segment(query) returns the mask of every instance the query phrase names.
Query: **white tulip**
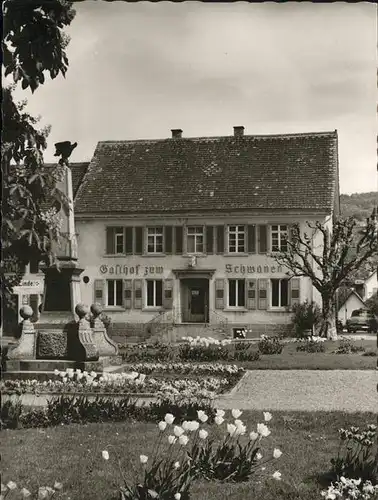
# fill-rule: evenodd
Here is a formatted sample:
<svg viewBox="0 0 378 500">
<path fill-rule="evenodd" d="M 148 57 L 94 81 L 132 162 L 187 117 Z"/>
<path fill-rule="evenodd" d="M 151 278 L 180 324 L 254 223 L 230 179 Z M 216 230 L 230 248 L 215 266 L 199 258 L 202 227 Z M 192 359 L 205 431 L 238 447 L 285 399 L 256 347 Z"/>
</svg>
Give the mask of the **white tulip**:
<svg viewBox="0 0 378 500">
<path fill-rule="evenodd" d="M 257 431 L 261 436 L 266 437 L 271 433 L 271 432 L 266 425 L 262 423 L 258 423 L 257 426 Z"/>
<path fill-rule="evenodd" d="M 217 418 L 218 416 L 220 417 L 224 417 L 225 413 L 225 411 L 223 410 L 216 410 L 216 414 Z"/>
<path fill-rule="evenodd" d="M 271 420 L 272 418 L 272 414 L 269 412 L 263 412 L 265 422 L 267 422 Z"/>
<path fill-rule="evenodd" d="M 8 486 L 6 487 L 10 490 L 15 490 L 17 488 L 17 484 L 15 482 L 11 481 L 9 481 L 6 486 Z"/>
<path fill-rule="evenodd" d="M 202 429 L 199 432 L 199 436 L 200 438 L 205 440 L 208 436 L 208 432 L 206 430 Z"/>
<path fill-rule="evenodd" d="M 197 410 L 198 419 L 203 423 L 204 423 L 208 420 L 208 416 L 206 414 L 203 410 L 199 410 L 198 412 Z"/>
<path fill-rule="evenodd" d="M 107 450 L 103 450 L 105 451 L 102 451 L 102 456 L 104 460 L 108 460 L 109 458 L 109 454 Z"/>
<path fill-rule="evenodd" d="M 276 471 L 272 476 L 274 479 L 280 481 L 278 480 L 282 480 L 281 479 L 282 474 L 278 471 Z"/>
<path fill-rule="evenodd" d="M 142 464 L 146 464 L 148 460 L 148 457 L 145 455 L 140 455 L 140 463 Z"/>
<path fill-rule="evenodd" d="M 184 446 L 188 443 L 189 439 L 186 435 L 181 435 L 179 438 L 179 443 Z"/>
<path fill-rule="evenodd" d="M 180 437 L 185 432 L 184 429 L 178 426 L 175 426 L 174 428 L 174 432 L 175 436 Z"/>
<path fill-rule="evenodd" d="M 230 435 L 232 437 L 235 433 L 237 429 L 237 427 L 233 424 L 227 424 L 227 431 Z"/>
<path fill-rule="evenodd" d="M 276 458 L 280 458 L 281 454 L 282 456 L 282 451 L 276 448 L 275 448 L 273 452 L 273 457 Z"/>
<path fill-rule="evenodd" d="M 216 416 L 214 420 L 217 425 L 220 425 L 224 422 L 224 418 L 221 416 Z"/>
<path fill-rule="evenodd" d="M 175 418 L 172 414 L 168 413 L 166 414 L 164 419 L 167 424 L 171 425 L 175 419 Z"/>
<path fill-rule="evenodd" d="M 254 441 L 257 440 L 259 435 L 255 432 L 253 431 L 249 434 L 250 440 Z"/>
<path fill-rule="evenodd" d="M 177 439 L 175 436 L 171 435 L 169 436 L 168 437 L 168 441 L 170 445 L 171 443 L 171 445 L 175 443 Z"/>
<path fill-rule="evenodd" d="M 262 455 L 259 451 L 256 455 L 256 459 L 259 460 L 261 460 L 262 459 Z"/>
<path fill-rule="evenodd" d="M 174 468 L 177 469 L 180 467 L 180 464 L 177 460 L 174 464 Z"/>
<path fill-rule="evenodd" d="M 163 421 L 160 421 L 158 425 L 160 431 L 164 431 L 165 430 L 167 426 L 167 422 Z"/>
<path fill-rule="evenodd" d="M 31 492 L 25 488 L 22 488 L 22 490 L 20 492 L 22 496 L 23 499 L 26 499 L 31 497 Z"/>
<path fill-rule="evenodd" d="M 231 412 L 234 419 L 238 419 L 241 415 L 242 413 L 243 412 L 238 409 L 233 409 Z"/>
<path fill-rule="evenodd" d="M 181 498 L 181 494 L 179 493 L 177 493 L 174 495 L 174 499 L 176 500 L 180 500 Z"/>
</svg>

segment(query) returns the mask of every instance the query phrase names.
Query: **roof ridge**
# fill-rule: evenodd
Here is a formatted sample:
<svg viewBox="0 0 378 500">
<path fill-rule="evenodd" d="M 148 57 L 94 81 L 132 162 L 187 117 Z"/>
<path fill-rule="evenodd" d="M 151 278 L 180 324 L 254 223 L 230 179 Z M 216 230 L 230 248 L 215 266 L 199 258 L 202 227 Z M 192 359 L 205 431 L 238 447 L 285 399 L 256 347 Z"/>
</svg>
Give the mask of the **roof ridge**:
<svg viewBox="0 0 378 500">
<path fill-rule="evenodd" d="M 234 135 L 220 136 L 209 136 L 187 137 L 182 137 L 177 139 L 173 139 L 169 137 L 156 139 L 131 139 L 109 140 L 98 141 L 98 144 L 109 144 L 132 143 L 152 143 L 169 141 L 173 141 L 177 142 L 181 141 L 190 140 L 196 141 L 201 140 L 208 140 L 231 139 L 243 140 L 247 138 L 254 139 L 272 139 L 276 138 L 280 139 L 300 137 L 312 137 L 337 136 L 337 130 L 332 131 L 312 132 L 276 134 L 258 134 L 244 135 L 240 137 L 235 137 Z"/>
</svg>

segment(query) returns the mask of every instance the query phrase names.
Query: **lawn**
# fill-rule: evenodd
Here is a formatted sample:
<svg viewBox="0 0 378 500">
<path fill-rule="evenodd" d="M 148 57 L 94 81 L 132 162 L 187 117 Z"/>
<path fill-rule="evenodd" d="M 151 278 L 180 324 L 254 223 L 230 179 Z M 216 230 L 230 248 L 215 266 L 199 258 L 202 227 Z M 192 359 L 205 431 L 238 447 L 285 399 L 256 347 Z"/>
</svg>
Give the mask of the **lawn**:
<svg viewBox="0 0 378 500">
<path fill-rule="evenodd" d="M 139 454 L 151 455 L 157 433 L 156 425 L 137 422 L 61 426 L 56 428 L 15 430 L 4 431 L 2 435 L 2 482 L 15 481 L 19 486 L 34 490 L 40 485 L 53 485 L 56 480 L 63 483 L 67 496 L 74 500 L 113 500 L 120 480 L 117 471 L 115 452 L 120 455 L 124 471 L 129 479 L 136 480 L 132 467 L 137 467 Z M 320 480 L 329 469 L 330 459 L 338 454 L 338 428 L 349 426 L 364 426 L 370 423 L 376 423 L 376 415 L 366 413 L 350 414 L 336 413 L 276 412 L 269 424 L 272 433 L 267 439 L 263 449 L 271 452 L 274 446 L 280 448 L 284 453 L 269 472 L 279 469 L 282 473 L 283 481 L 279 483 L 270 478 L 264 485 L 265 478 L 260 477 L 243 484 L 226 484 L 199 482 L 192 485 L 192 500 L 222 500 L 226 498 L 233 500 L 247 500 L 251 499 L 268 500 L 282 499 L 289 500 L 320 500 L 321 485 Z M 255 429 L 256 422 L 262 422 L 263 418 L 260 412 L 244 411 L 241 417 L 246 424 L 248 431 Z M 108 450 L 111 457 L 108 462 L 103 461 L 100 454 L 104 448 Z M 219 427 L 210 426 L 210 433 L 219 432 Z"/>
</svg>

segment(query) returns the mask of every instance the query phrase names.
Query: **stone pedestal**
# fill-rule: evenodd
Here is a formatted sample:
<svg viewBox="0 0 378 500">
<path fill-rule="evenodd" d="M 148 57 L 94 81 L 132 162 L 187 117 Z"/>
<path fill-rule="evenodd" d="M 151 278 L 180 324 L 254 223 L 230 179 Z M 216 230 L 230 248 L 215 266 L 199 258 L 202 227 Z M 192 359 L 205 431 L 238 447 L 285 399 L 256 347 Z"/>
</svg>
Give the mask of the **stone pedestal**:
<svg viewBox="0 0 378 500">
<path fill-rule="evenodd" d="M 21 335 L 17 345 L 10 349 L 7 354 L 7 358 L 10 360 L 19 360 L 23 359 L 30 360 L 36 358 L 36 333 L 34 328 L 34 324 L 30 320 L 34 313 L 30 306 L 23 306 L 20 310 L 20 314 L 23 319 L 21 330 Z"/>
<path fill-rule="evenodd" d="M 104 324 L 100 318 L 102 312 L 102 308 L 100 304 L 92 304 L 90 309 L 92 314 L 91 323 L 93 334 L 93 341 L 99 353 L 99 357 L 108 356 L 116 356 L 118 353 L 118 346 L 114 341 L 110 339 L 105 328 Z"/>
</svg>

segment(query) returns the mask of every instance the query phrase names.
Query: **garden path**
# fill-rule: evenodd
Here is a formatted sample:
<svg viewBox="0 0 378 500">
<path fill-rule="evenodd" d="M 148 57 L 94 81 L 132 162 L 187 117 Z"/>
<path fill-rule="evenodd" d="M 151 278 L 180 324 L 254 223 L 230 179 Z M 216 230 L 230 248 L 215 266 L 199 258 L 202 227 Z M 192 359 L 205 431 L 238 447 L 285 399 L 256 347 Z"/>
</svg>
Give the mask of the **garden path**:
<svg viewBox="0 0 378 500">
<path fill-rule="evenodd" d="M 376 370 L 249 370 L 232 390 L 231 392 L 216 399 L 215 406 L 219 408 L 228 409 L 232 408 L 262 410 L 313 411 L 378 412 L 377 375 Z"/>
</svg>

